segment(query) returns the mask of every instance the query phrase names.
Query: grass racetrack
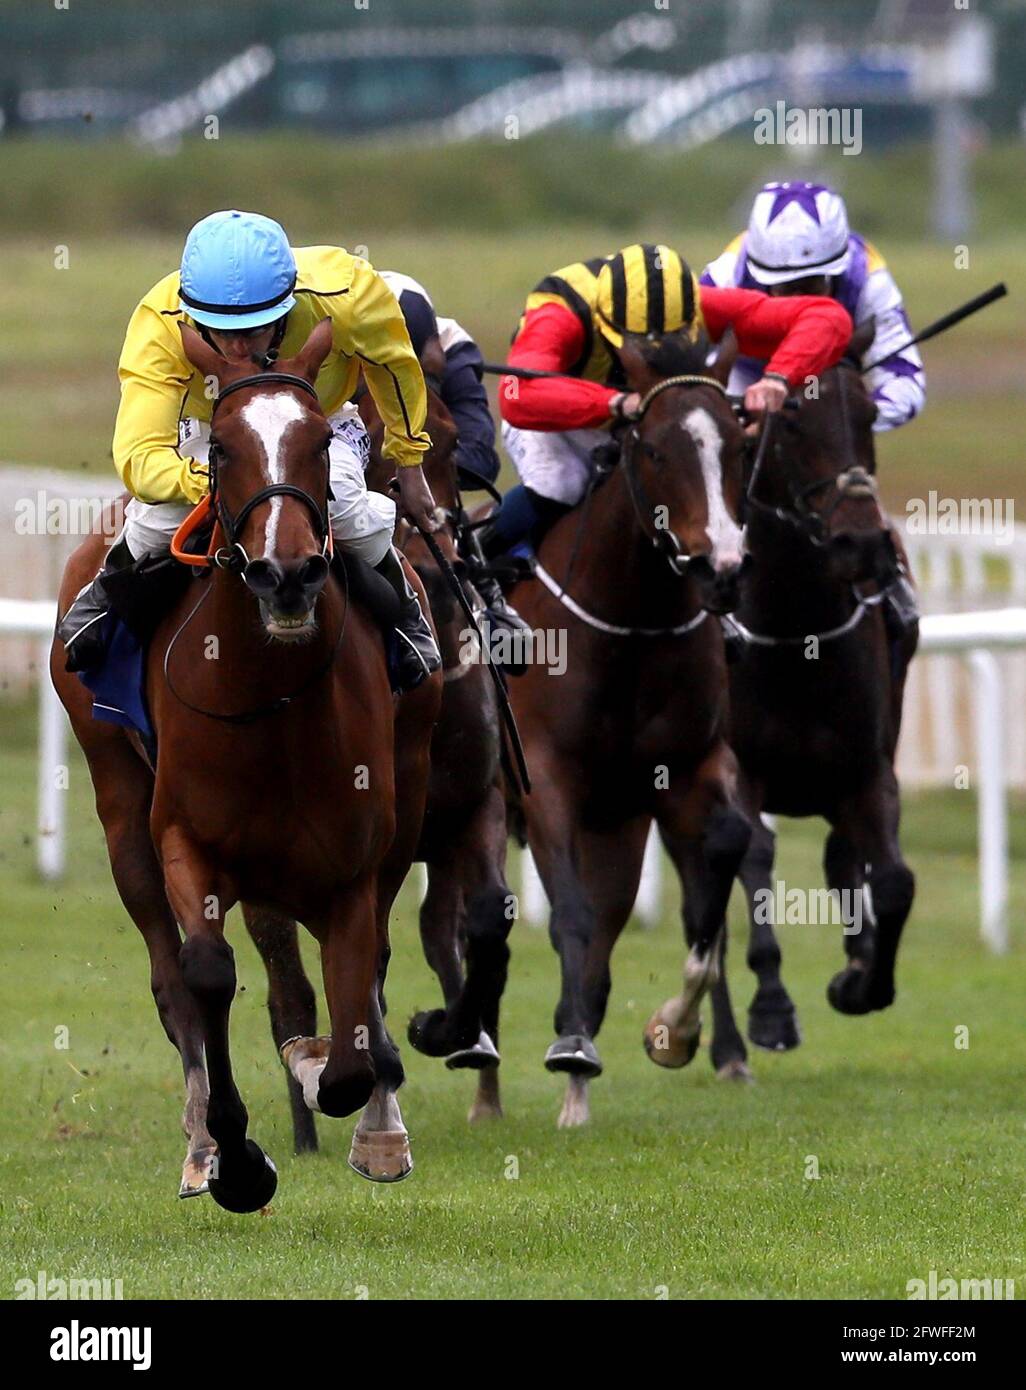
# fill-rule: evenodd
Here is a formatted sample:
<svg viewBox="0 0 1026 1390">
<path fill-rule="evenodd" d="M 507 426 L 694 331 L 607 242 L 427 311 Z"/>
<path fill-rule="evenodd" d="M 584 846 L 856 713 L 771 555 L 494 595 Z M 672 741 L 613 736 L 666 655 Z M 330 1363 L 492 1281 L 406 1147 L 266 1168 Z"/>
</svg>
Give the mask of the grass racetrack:
<svg viewBox="0 0 1026 1390">
<path fill-rule="evenodd" d="M 904 1298 L 907 1280 L 930 1275 L 1026 1280 L 1022 1241 L 1026 1126 L 1022 1101 L 1023 939 L 1016 929 L 1010 956 L 995 960 L 978 943 L 972 793 L 961 791 L 909 799 L 903 839 L 919 884 L 891 1010 L 862 1020 L 840 1017 L 825 1002 L 825 984 L 842 959 L 839 933 L 831 927 L 780 927 L 786 978 L 799 1009 L 806 1041 L 788 1056 L 754 1054 L 752 1087 L 716 1081 L 704 1046 L 686 1072 L 662 1072 L 644 1057 L 640 1031 L 651 1010 L 677 989 L 683 956 L 674 900 L 654 931 L 629 926 L 614 957 L 614 987 L 600 1048 L 608 1071 L 592 1087 L 593 1123 L 580 1131 L 555 1130 L 562 1083 L 541 1068 L 557 985 L 546 932 L 516 924 L 502 1048 L 506 1120 L 473 1129 L 464 1121 L 474 1081 L 402 1046 L 409 1079 L 401 1098 L 417 1164 L 411 1179 L 394 1189 L 367 1184 L 345 1166 L 353 1121 L 319 1121 L 322 1152 L 293 1159 L 284 1081 L 268 1031 L 262 970 L 236 912 L 230 927 L 242 984 L 232 1014 L 236 1074 L 251 1115 L 251 1131 L 279 1165 L 280 1187 L 269 1211 L 232 1217 L 207 1199 L 177 1201 L 182 1154 L 180 1068 L 150 1000 L 145 948 L 114 894 L 85 766 L 75 752 L 71 765 L 69 867 L 64 884 L 44 887 L 34 876 L 35 721 L 29 708 L 6 707 L 0 869 L 5 967 L 0 983 L 3 1043 L 1 1291 L 9 1298 L 19 1277 L 121 1278 L 125 1298 L 816 1298 Z M 413 1008 L 434 1005 L 438 991 L 420 952 L 410 892 L 395 915 L 389 996 L 391 1024 L 400 1038 Z M 819 885 L 819 827 L 786 825 L 778 874 L 791 885 Z M 1026 910 L 1026 827 L 1019 802 L 1014 819 L 1013 924 Z M 736 912 L 731 979 L 742 1012 L 753 992 Z M 68 1028 L 68 1050 L 55 1048 L 55 1029 Z M 960 1027 L 968 1028 L 968 1049 L 955 1047 Z"/>
</svg>

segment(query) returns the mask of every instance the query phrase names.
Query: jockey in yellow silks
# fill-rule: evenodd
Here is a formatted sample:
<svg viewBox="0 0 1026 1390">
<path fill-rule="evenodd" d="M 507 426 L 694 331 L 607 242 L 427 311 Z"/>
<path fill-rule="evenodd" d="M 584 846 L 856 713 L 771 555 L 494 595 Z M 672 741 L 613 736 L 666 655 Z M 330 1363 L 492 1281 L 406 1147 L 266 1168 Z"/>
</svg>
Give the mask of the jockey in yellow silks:
<svg viewBox="0 0 1026 1390">
<path fill-rule="evenodd" d="M 228 362 L 262 365 L 298 352 L 321 319 L 332 320 L 333 346 L 316 380 L 317 395 L 334 433 L 329 449 L 330 519 L 334 541 L 375 567 L 395 588 L 400 598 L 399 681 L 410 689 L 441 664 L 434 639 L 391 543 L 397 509 L 389 498 L 367 490 L 364 477 L 370 442 L 351 400 L 362 372 L 384 424 L 383 456 L 397 466 L 403 511 L 426 529 L 435 529 L 433 500 L 419 465 L 431 442 L 425 428 L 427 390 L 396 296 L 368 262 L 332 245 L 292 249 L 278 223 L 257 214 L 225 210 L 201 220 L 188 235 L 180 269 L 159 281 L 140 302 L 130 320 L 119 363 L 121 395 L 113 442 L 114 464 L 132 498 L 126 509 L 124 530 L 110 551 L 104 571 L 80 595 L 59 626 L 71 670 L 87 669 L 103 657 L 98 639 L 108 607 L 103 575 L 168 549 L 177 527 L 208 489 L 209 424 L 213 400 L 206 383 L 185 357 L 179 325 L 193 325 Z"/>
</svg>

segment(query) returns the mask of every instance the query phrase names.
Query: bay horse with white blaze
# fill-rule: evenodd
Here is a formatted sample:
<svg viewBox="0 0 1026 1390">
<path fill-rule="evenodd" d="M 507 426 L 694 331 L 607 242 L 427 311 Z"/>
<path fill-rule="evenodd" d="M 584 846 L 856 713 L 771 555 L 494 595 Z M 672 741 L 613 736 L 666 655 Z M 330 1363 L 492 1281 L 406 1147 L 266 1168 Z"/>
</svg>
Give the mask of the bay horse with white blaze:
<svg viewBox="0 0 1026 1390">
<path fill-rule="evenodd" d="M 223 1208 L 243 1213 L 264 1206 L 277 1186 L 274 1166 L 247 1133 L 248 1115 L 233 1075 L 227 1024 L 237 981 L 232 950 L 224 937 L 225 917 L 236 901 L 247 905 L 251 928 L 264 911 L 301 920 L 320 943 L 331 1039 L 294 1038 L 284 1051 L 309 1105 L 337 1117 L 365 1108 L 353 1138 L 351 1165 L 366 1178 L 393 1181 L 411 1169 L 408 1144 L 395 1094 L 404 1077 L 398 1051 L 384 1027 L 377 981 L 387 956 L 387 910 L 408 868 L 423 812 L 430 737 L 442 686 L 435 676 L 394 705 L 381 633 L 329 562 L 326 450 L 330 431 L 312 385 L 332 343 L 330 322 L 316 327 L 299 355 L 266 373 L 228 364 L 188 327 L 182 333 L 190 363 L 220 386 L 212 420 L 211 495 L 224 541 L 214 567 L 186 590 L 157 628 L 147 653 L 146 692 L 158 749 L 153 770 L 124 731 L 92 720 L 90 696 L 65 669 L 59 642 L 50 658 L 53 678 L 87 758 L 118 892 L 149 947 L 152 990 L 164 1028 L 182 1056 L 187 1096 L 184 1123 L 189 1141 L 180 1194 L 209 1191 Z M 61 611 L 102 558 L 102 539 L 96 535 L 71 557 L 61 588 Z M 312 999 L 305 998 L 294 1018 L 271 1012 L 279 1044 L 312 1018 Z"/>
<path fill-rule="evenodd" d="M 630 390 L 642 394 L 641 416 L 622 438 L 608 476 L 578 508 L 557 522 L 539 547 L 537 578 L 513 589 L 512 602 L 535 629 L 567 626 L 567 670 L 560 680 L 536 664 L 510 690 L 532 774 L 533 790 L 523 801 L 527 837 L 551 905 L 550 935 L 561 964 L 562 988 L 555 1015 L 556 1040 L 545 1055 L 548 1069 L 569 1074 L 560 1126 L 580 1125 L 588 1120 L 588 1080 L 603 1070 L 595 1044 L 611 987 L 610 954 L 634 904 L 649 827 L 654 820 L 682 881 L 687 955 L 682 992 L 655 1012 L 645 1030 L 646 1052 L 660 1066 L 683 1066 L 693 1058 L 700 1038 L 699 1002 L 721 970 L 723 916 L 732 882 L 749 842 L 750 826 L 736 798 L 736 759 L 728 743 L 727 668 L 719 615 L 734 606 L 742 567 L 742 533 L 737 520 L 742 488 L 742 435 L 719 378 L 705 372 L 704 353 L 690 352 L 672 377 L 651 367 L 630 338 L 619 352 Z M 717 1038 L 713 1061 L 728 1076 L 742 1063 L 743 1051 Z"/>
</svg>

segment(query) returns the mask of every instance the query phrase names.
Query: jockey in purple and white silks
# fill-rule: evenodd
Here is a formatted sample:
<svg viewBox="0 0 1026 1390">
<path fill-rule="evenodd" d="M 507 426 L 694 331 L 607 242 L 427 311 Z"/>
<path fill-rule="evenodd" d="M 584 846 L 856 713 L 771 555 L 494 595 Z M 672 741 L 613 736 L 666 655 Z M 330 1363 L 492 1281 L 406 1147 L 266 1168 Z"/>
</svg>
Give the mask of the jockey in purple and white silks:
<svg viewBox="0 0 1026 1390">
<path fill-rule="evenodd" d="M 700 283 L 721 287 L 745 287 L 778 294 L 820 294 L 832 296 L 847 309 L 856 327 L 874 317 L 875 335 L 865 361 L 877 360 L 913 336 L 899 290 L 881 254 L 864 237 L 850 231 L 843 197 L 824 185 L 791 181 L 768 183 L 756 196 L 747 231 L 736 237 L 703 271 Z M 867 383 L 879 411 L 873 429 L 879 432 L 899 427 L 915 417 L 925 405 L 925 379 L 920 355 L 914 346 L 895 355 L 868 376 Z M 763 363 L 739 356 L 730 379 L 729 390 L 739 395 L 762 375 Z"/>
</svg>

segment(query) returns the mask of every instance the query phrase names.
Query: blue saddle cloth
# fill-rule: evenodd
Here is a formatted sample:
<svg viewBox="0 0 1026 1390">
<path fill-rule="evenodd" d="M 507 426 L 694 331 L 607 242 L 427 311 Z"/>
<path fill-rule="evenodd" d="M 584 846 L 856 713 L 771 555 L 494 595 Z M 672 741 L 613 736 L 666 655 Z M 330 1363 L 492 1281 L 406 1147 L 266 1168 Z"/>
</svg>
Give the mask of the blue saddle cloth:
<svg viewBox="0 0 1026 1390">
<path fill-rule="evenodd" d="M 111 613 L 104 621 L 110 626 L 104 661 L 94 669 L 77 673 L 82 683 L 93 695 L 92 718 L 135 730 L 141 737 L 151 761 L 155 763 L 157 743 L 145 696 L 145 666 L 146 646 L 140 643 L 124 622 Z M 385 633 L 385 652 L 392 692 L 399 692 L 399 641 L 393 629 Z"/>
<path fill-rule="evenodd" d="M 120 619 L 109 614 L 106 620 L 110 633 L 104 661 L 94 669 L 77 673 L 80 679 L 93 696 L 92 717 L 96 719 L 133 729 L 140 734 L 151 757 L 155 758 L 156 740 L 145 698 L 145 648 Z"/>
</svg>

